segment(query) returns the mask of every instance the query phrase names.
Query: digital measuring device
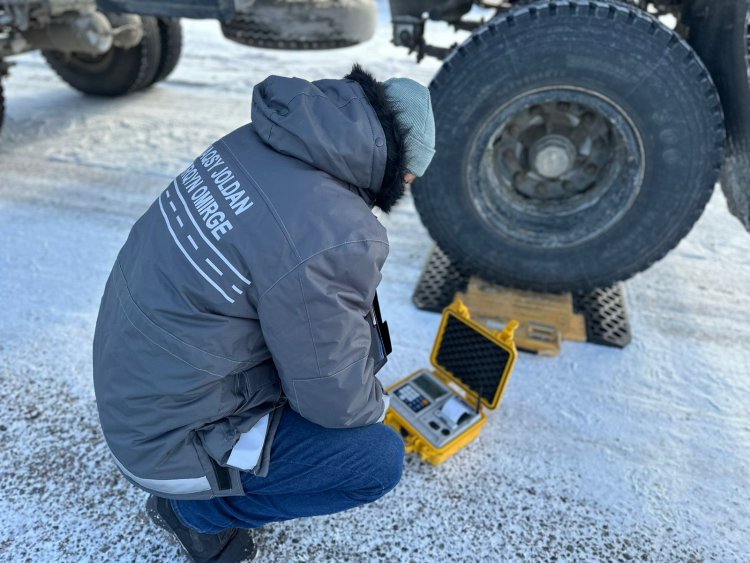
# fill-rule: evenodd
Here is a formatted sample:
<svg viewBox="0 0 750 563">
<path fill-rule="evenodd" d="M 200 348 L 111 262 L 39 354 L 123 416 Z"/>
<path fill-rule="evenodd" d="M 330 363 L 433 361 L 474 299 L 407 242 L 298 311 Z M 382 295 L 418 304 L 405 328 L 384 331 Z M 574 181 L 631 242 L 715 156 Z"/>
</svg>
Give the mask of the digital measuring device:
<svg viewBox="0 0 750 563">
<path fill-rule="evenodd" d="M 384 422 L 402 434 L 407 452 L 417 452 L 424 460 L 434 464 L 441 463 L 456 453 L 479 435 L 487 420 L 483 407 L 495 409 L 500 403 L 517 357 L 513 334 L 519 323 L 512 321 L 501 331 L 494 331 L 472 320 L 468 310 L 458 298 L 444 312 L 430 359 L 435 370 L 420 369 L 388 388 L 392 400 Z"/>
</svg>

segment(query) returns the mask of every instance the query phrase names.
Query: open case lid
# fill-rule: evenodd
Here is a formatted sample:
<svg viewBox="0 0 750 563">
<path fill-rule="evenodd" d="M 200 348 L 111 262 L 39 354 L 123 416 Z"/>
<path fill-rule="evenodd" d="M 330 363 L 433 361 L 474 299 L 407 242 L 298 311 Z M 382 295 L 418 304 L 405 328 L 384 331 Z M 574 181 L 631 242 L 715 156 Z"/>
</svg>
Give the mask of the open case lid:
<svg viewBox="0 0 750 563">
<path fill-rule="evenodd" d="M 513 321 L 502 331 L 491 330 L 471 319 L 467 308 L 459 298 L 453 303 L 444 309 L 441 322 L 431 355 L 431 361 L 437 370 L 452 380 L 465 390 L 477 394 L 483 405 L 494 410 L 500 400 L 501 396 L 517 357 L 517 353 L 512 334 L 519 323 Z"/>
</svg>

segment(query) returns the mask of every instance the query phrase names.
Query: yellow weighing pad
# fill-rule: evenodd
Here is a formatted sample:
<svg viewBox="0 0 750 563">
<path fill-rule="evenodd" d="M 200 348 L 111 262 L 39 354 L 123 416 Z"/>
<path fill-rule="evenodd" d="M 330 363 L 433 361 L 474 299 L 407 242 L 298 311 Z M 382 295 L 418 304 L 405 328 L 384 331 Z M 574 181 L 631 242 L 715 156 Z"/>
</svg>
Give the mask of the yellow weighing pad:
<svg viewBox="0 0 750 563">
<path fill-rule="evenodd" d="M 391 396 L 390 407 L 384 422 L 400 432 L 404 439 L 407 452 L 416 452 L 426 461 L 436 465 L 445 461 L 478 436 L 487 420 L 483 407 L 495 409 L 500 403 L 517 357 L 513 334 L 519 323 L 512 321 L 501 331 L 491 330 L 471 319 L 468 309 L 459 298 L 444 310 L 440 326 L 430 358 L 435 370 L 420 369 L 387 389 Z"/>
</svg>

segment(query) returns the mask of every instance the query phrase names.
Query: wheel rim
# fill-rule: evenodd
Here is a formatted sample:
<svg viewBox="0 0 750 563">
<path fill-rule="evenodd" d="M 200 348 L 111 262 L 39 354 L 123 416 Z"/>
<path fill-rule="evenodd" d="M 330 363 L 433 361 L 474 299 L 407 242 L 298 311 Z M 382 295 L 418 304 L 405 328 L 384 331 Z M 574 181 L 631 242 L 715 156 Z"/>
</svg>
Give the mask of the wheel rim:
<svg viewBox="0 0 750 563">
<path fill-rule="evenodd" d="M 83 53 L 72 53 L 65 55 L 64 61 L 67 65 L 86 72 L 90 74 L 97 74 L 106 71 L 112 65 L 115 49 L 111 48 L 107 52 L 100 55 L 91 55 Z"/>
<path fill-rule="evenodd" d="M 572 87 L 553 87 L 525 93 L 513 99 L 487 118 L 478 130 L 470 149 L 471 165 L 468 169 L 469 193 L 474 208 L 485 225 L 502 236 L 524 244 L 547 248 L 574 246 L 601 235 L 615 225 L 631 207 L 641 188 L 645 161 L 643 143 L 637 129 L 623 109 L 599 93 Z"/>
</svg>

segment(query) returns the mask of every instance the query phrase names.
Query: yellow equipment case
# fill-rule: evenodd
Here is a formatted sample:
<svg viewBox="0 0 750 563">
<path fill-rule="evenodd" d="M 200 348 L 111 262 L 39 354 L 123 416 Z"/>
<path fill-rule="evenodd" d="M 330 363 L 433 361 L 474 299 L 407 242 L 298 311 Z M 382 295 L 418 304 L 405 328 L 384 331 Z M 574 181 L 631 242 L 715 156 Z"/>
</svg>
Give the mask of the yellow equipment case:
<svg viewBox="0 0 750 563">
<path fill-rule="evenodd" d="M 400 433 L 404 439 L 406 451 L 418 453 L 422 459 L 434 465 L 444 462 L 477 437 L 488 420 L 483 408 L 495 409 L 502 399 L 517 357 L 513 334 L 519 323 L 512 321 L 501 331 L 491 330 L 472 320 L 468 309 L 459 298 L 445 308 L 430 359 L 435 370 L 420 369 L 386 389 L 391 395 L 390 407 L 384 422 Z"/>
</svg>

